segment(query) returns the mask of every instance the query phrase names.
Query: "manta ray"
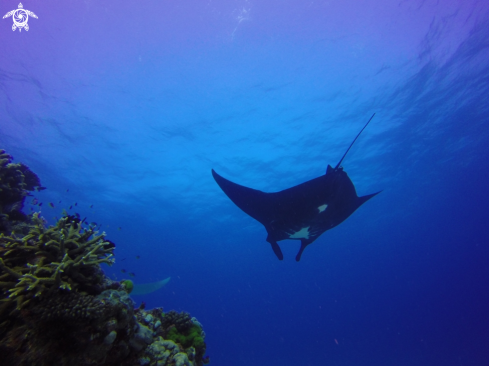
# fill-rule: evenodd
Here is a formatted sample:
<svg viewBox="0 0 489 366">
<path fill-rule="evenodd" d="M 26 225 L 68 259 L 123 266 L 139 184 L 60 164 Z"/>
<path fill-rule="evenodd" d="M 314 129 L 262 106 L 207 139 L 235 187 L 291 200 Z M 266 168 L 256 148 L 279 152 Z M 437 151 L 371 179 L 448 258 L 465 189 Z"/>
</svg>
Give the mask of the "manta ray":
<svg viewBox="0 0 489 366">
<path fill-rule="evenodd" d="M 374 113 L 352 142 L 335 168 L 329 164 L 324 175 L 287 189 L 278 192 L 268 193 L 234 183 L 222 177 L 212 169 L 212 174 L 216 182 L 224 192 L 240 209 L 263 225 L 268 233 L 266 241 L 270 243 L 274 252 L 279 260 L 283 260 L 283 254 L 277 242 L 286 239 L 301 240 L 301 245 L 295 261 L 299 261 L 305 248 L 312 243 L 326 231 L 340 224 L 345 220 L 363 204 L 380 192 L 358 197 L 353 183 L 341 166 L 343 160 L 357 139 L 375 115 Z"/>
</svg>

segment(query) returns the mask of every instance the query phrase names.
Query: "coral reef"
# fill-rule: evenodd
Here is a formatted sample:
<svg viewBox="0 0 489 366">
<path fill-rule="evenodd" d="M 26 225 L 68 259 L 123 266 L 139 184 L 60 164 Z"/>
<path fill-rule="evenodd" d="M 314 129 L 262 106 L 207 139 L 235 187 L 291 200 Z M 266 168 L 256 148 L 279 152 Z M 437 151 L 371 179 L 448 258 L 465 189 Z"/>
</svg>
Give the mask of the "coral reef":
<svg viewBox="0 0 489 366">
<path fill-rule="evenodd" d="M 162 355 L 175 355 L 179 353 L 185 353 L 187 356 L 186 361 L 182 361 L 181 365 L 188 365 L 186 364 L 192 365 L 201 366 L 209 362 L 208 358 L 204 357 L 206 351 L 205 336 L 202 325 L 196 318 L 192 318 L 188 313 L 184 312 L 179 313 L 173 310 L 165 314 L 162 309 L 158 308 L 149 311 L 139 310 L 135 313 L 139 322 L 146 325 L 153 330 L 156 340 L 154 347 L 147 349 L 144 357 L 151 361 L 147 364 L 152 366 L 156 365 L 160 366 L 167 365 L 164 361 L 167 357 Z M 163 349 L 170 344 L 171 349 Z M 177 356 L 183 360 L 183 356 Z"/>
<path fill-rule="evenodd" d="M 11 327 L 2 340 L 0 348 L 0 353 L 5 354 L 6 365 L 91 365 L 95 364 L 104 365 L 133 365 L 130 361 L 124 363 L 125 359 L 131 355 L 130 341 L 134 338 L 134 329 L 138 326 L 133 311 L 134 304 L 125 291 L 107 290 L 96 296 L 73 294 L 59 294 L 48 300 L 41 301 L 38 306 L 23 310 L 15 327 Z"/>
<path fill-rule="evenodd" d="M 41 186 L 39 178 L 28 167 L 21 163 L 12 164 L 12 157 L 3 150 L 0 149 L 0 233 L 11 232 L 14 228 L 18 231 L 22 231 L 25 222 L 29 220 L 22 210 L 26 196 L 28 196 L 30 191 L 37 191 L 45 189 Z"/>
<path fill-rule="evenodd" d="M 85 296 L 75 292 L 71 292 L 66 294 L 61 294 L 55 295 L 41 302 L 32 310 L 33 314 L 39 315 L 40 320 L 44 321 L 55 320 L 61 320 L 74 322 L 78 321 L 93 320 L 100 318 L 104 314 L 105 304 L 97 298 L 92 296 Z"/>
<path fill-rule="evenodd" d="M 99 268 L 100 263 L 112 264 L 114 244 L 104 240 L 105 232 L 99 235 L 91 228 L 84 228 L 77 217 L 67 215 L 63 217 L 53 226 L 46 228 L 43 219 L 35 212 L 32 217 L 33 224 L 28 234 L 20 239 L 15 234 L 8 236 L 0 233 L 0 286 L 4 292 L 0 309 L 0 321 L 4 313 L 15 301 L 16 305 L 15 310 L 20 310 L 32 300 L 36 299 L 40 300 L 47 295 L 55 294 L 61 290 L 77 290 L 92 293 L 100 292 L 100 287 L 103 277 Z"/>
<path fill-rule="evenodd" d="M 79 217 L 64 213 L 62 218 L 49 228 L 39 212 L 27 215 L 21 212 L 25 197 L 34 189 L 41 189 L 39 179 L 24 164 L 11 164 L 12 157 L 0 149 L 0 357 L 2 366 L 63 366 L 108 365 L 135 366 L 145 365 L 156 366 L 201 366 L 209 362 L 209 358 L 204 356 L 206 348 L 205 337 L 201 324 L 187 313 L 171 311 L 165 314 L 161 308 L 146 310 L 142 306 L 135 309 L 133 300 L 129 297 L 133 284 L 131 280 L 113 281 L 104 274 L 100 264 L 111 265 L 114 261 L 115 244 L 105 238 L 105 233 L 97 233 L 95 225 L 87 225 Z"/>
</svg>

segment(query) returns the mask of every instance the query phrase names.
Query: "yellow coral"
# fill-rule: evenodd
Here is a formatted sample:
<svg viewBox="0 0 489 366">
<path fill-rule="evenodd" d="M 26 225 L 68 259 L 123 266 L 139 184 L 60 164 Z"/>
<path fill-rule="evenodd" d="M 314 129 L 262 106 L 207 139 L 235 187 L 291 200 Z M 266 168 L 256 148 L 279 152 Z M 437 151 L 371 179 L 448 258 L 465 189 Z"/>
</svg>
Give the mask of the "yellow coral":
<svg viewBox="0 0 489 366">
<path fill-rule="evenodd" d="M 46 296 L 61 289 L 66 290 L 75 290 L 82 284 L 90 282 L 86 275 L 88 267 L 99 266 L 102 262 L 110 265 L 114 262 L 113 255 L 114 244 L 105 240 L 105 233 L 99 234 L 92 228 L 84 228 L 78 218 L 66 214 L 53 226 L 46 228 L 43 219 L 36 212 L 32 218 L 34 224 L 27 235 L 22 238 L 18 238 L 13 235 L 9 236 L 0 235 L 0 289 L 3 293 L 0 298 L 3 303 L 0 307 L 0 316 L 12 304 L 16 304 L 14 311 L 24 308 L 33 298 Z"/>
</svg>

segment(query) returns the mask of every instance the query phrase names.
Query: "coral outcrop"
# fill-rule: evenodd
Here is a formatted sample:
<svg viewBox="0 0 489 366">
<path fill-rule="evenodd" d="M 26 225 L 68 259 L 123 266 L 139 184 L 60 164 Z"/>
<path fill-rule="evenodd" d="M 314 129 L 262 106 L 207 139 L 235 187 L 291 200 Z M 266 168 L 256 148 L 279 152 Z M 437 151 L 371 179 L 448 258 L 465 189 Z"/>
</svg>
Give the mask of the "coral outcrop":
<svg viewBox="0 0 489 366">
<path fill-rule="evenodd" d="M 100 264 L 111 265 L 114 261 L 115 244 L 105 238 L 105 233 L 96 232 L 96 225 L 88 225 L 76 215 L 65 214 L 56 224 L 48 227 L 40 212 L 27 215 L 21 212 L 25 198 L 31 190 L 42 189 L 39 179 L 24 164 L 11 164 L 12 157 L 0 149 L 0 356 L 2 366 L 63 366 L 108 365 L 135 366 L 145 365 L 156 366 L 202 366 L 210 361 L 205 355 L 205 335 L 201 324 L 187 313 L 171 311 L 165 314 L 161 308 L 146 311 L 141 307 L 135 309 L 133 300 L 129 296 L 133 283 L 128 280 L 117 282 L 105 276 Z"/>
<path fill-rule="evenodd" d="M 192 318 L 188 313 L 184 312 L 179 313 L 173 310 L 165 314 L 161 308 L 157 308 L 149 311 L 138 310 L 136 314 L 138 321 L 153 330 L 156 342 L 152 343 L 153 347 L 146 349 L 143 358 L 150 360 L 148 364 L 152 366 L 156 365 L 161 366 L 168 364 L 163 362 L 167 355 L 175 355 L 179 353 L 186 354 L 187 359 L 182 356 L 178 356 L 182 361 L 181 365 L 192 365 L 201 366 L 209 362 L 208 358 L 204 357 L 206 351 L 205 336 L 202 325 L 196 318 Z"/>
<path fill-rule="evenodd" d="M 113 264 L 114 244 L 104 240 L 105 233 L 99 234 L 92 228 L 84 228 L 80 220 L 73 216 L 65 215 L 53 226 L 46 228 L 43 220 L 37 212 L 31 216 L 32 227 L 26 236 L 18 237 L 14 234 L 7 236 L 0 234 L 0 285 L 7 296 L 1 300 L 0 311 L 0 320 L 12 304 L 16 304 L 15 310 L 19 311 L 27 305 L 31 300 L 41 300 L 49 295 L 57 294 L 61 290 L 76 290 L 96 294 L 100 292 L 103 276 L 98 265 L 102 263 Z"/>
<path fill-rule="evenodd" d="M 37 191 L 45 189 L 41 186 L 39 178 L 28 167 L 21 163 L 12 163 L 12 157 L 3 150 L 0 149 L 0 233 L 11 232 L 15 227 L 17 231 L 21 231 L 23 224 L 28 220 L 26 215 L 22 211 L 25 199 L 29 195 L 31 191 Z"/>
</svg>

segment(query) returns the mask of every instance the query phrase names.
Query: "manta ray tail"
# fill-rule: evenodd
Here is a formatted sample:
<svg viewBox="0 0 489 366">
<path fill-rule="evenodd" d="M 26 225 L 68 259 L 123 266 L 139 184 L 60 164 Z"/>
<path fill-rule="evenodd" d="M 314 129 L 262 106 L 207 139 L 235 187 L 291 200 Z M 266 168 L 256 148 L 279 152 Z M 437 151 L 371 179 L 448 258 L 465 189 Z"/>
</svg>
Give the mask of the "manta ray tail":
<svg viewBox="0 0 489 366">
<path fill-rule="evenodd" d="M 357 139 L 370 122 L 373 118 L 375 115 L 375 113 L 373 113 L 373 114 L 368 121 L 355 138 L 339 162 L 335 168 L 335 170 L 337 170 L 351 148 Z"/>
</svg>

